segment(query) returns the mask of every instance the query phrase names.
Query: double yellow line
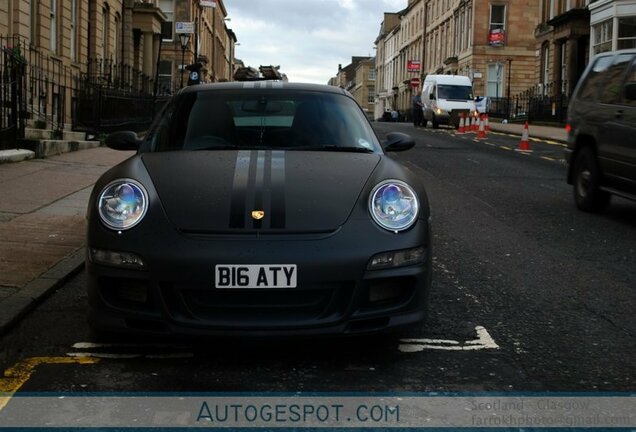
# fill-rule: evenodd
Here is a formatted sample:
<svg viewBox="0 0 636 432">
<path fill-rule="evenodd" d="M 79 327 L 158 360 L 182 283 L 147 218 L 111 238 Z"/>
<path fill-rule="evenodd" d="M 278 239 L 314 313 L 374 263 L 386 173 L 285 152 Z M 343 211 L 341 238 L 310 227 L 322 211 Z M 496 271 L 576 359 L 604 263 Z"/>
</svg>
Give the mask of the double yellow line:
<svg viewBox="0 0 636 432">
<path fill-rule="evenodd" d="M 31 377 L 36 368 L 40 365 L 45 364 L 94 364 L 99 362 L 99 358 L 85 357 L 33 357 L 24 360 L 5 370 L 3 377 L 0 377 L 0 412 L 6 406 L 14 395 Z"/>
</svg>

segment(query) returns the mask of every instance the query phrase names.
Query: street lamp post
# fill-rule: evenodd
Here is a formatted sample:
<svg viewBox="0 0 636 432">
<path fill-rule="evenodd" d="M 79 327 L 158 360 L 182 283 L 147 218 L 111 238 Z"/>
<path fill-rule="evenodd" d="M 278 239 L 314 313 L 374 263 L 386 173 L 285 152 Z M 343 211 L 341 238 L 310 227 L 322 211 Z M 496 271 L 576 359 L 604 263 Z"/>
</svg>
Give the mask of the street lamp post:
<svg viewBox="0 0 636 432">
<path fill-rule="evenodd" d="M 181 72 L 181 86 L 179 87 L 183 88 L 183 78 L 185 67 L 184 68 L 185 56 L 185 52 L 187 48 L 189 42 L 190 36 L 190 34 L 186 33 L 182 33 L 179 35 L 181 46 L 182 51 Z"/>
</svg>

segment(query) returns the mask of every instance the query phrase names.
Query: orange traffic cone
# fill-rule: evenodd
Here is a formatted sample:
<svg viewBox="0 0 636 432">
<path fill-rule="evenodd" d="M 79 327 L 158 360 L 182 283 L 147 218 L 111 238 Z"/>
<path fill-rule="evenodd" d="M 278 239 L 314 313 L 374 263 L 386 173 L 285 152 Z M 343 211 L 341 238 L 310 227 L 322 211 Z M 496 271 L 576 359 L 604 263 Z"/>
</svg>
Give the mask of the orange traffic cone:
<svg viewBox="0 0 636 432">
<path fill-rule="evenodd" d="M 485 121 L 484 116 L 480 116 L 479 121 L 479 126 L 478 133 L 476 137 L 478 139 L 484 139 L 488 136 L 486 136 L 485 127 Z"/>
<path fill-rule="evenodd" d="M 489 122 L 489 118 L 487 113 L 484 114 L 485 120 L 485 126 L 484 124 L 485 130 L 486 132 L 490 131 Z"/>
<path fill-rule="evenodd" d="M 465 132 L 465 114 L 463 113 L 460 114 L 460 119 L 458 131 L 457 133 L 462 134 L 466 133 Z"/>
<path fill-rule="evenodd" d="M 474 121 L 473 130 L 474 132 L 478 132 L 479 128 L 479 117 L 475 116 L 473 116 Z"/>
<path fill-rule="evenodd" d="M 520 140 L 518 151 L 530 152 L 532 151 L 530 148 L 528 134 L 528 123 L 526 120 L 523 130 L 521 141 Z"/>
</svg>

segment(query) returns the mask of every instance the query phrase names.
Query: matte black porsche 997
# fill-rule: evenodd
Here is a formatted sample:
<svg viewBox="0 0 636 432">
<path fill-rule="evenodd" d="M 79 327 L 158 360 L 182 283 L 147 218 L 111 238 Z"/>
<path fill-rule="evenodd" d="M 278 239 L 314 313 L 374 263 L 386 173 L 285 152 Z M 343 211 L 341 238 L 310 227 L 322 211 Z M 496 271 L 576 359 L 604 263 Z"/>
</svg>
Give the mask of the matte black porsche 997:
<svg viewBox="0 0 636 432">
<path fill-rule="evenodd" d="M 414 141 L 404 134 L 391 133 L 382 146 L 361 109 L 347 92 L 335 87 L 269 82 L 247 82 L 192 86 L 174 96 L 142 141 L 131 132 L 115 132 L 106 141 L 111 148 L 137 150 L 136 155 L 106 172 L 96 184 L 90 199 L 88 215 L 87 264 L 90 324 L 97 330 L 143 334 L 242 335 L 273 335 L 355 334 L 383 331 L 424 320 L 431 279 L 430 216 L 427 196 L 417 177 L 383 153 L 411 149 Z"/>
</svg>

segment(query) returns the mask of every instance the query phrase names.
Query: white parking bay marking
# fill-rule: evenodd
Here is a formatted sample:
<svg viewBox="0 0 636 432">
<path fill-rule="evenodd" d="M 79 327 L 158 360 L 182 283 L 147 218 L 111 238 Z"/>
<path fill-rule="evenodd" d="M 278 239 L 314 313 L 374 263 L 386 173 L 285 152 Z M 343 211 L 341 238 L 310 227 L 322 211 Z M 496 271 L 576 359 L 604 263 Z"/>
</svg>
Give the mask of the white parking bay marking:
<svg viewBox="0 0 636 432">
<path fill-rule="evenodd" d="M 462 343 L 458 341 L 441 339 L 401 339 L 397 350 L 406 353 L 411 353 L 420 352 L 426 350 L 470 351 L 488 349 L 498 349 L 500 348 L 485 328 L 481 326 L 475 327 L 477 335 L 477 339 L 466 341 Z"/>
<path fill-rule="evenodd" d="M 135 359 L 139 358 L 154 359 L 177 359 L 194 357 L 194 353 L 190 351 L 193 348 L 191 346 L 172 344 L 114 343 L 77 342 L 70 347 L 77 352 L 68 352 L 67 357 L 115 359 Z"/>
</svg>

